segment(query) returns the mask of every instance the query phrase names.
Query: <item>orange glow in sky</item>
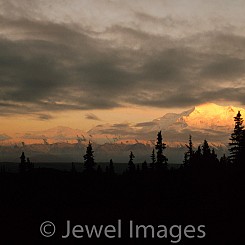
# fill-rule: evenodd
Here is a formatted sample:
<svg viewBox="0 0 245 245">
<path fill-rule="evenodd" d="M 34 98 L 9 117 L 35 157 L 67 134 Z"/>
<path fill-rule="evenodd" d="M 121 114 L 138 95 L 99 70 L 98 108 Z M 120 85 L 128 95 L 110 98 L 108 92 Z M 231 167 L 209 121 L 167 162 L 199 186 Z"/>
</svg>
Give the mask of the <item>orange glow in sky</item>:
<svg viewBox="0 0 245 245">
<path fill-rule="evenodd" d="M 57 113 L 52 113 L 53 118 L 48 120 L 40 120 L 36 119 L 33 115 L 23 115 L 1 117 L 0 123 L 1 133 L 7 134 L 11 136 L 15 133 L 24 133 L 30 131 L 36 131 L 43 130 L 58 126 L 63 126 L 80 129 L 84 131 L 87 131 L 93 127 L 97 126 L 99 124 L 112 123 L 121 123 L 125 122 L 132 123 L 136 123 L 153 120 L 154 119 L 163 116 L 165 113 L 174 111 L 171 109 L 165 109 L 145 107 L 124 107 L 122 108 L 113 109 L 109 110 L 101 110 L 79 111 L 64 111 Z M 96 115 L 100 120 L 90 120 L 85 118 L 88 113 L 92 113 Z M 183 111 L 183 109 L 175 110 L 175 112 Z"/>
</svg>

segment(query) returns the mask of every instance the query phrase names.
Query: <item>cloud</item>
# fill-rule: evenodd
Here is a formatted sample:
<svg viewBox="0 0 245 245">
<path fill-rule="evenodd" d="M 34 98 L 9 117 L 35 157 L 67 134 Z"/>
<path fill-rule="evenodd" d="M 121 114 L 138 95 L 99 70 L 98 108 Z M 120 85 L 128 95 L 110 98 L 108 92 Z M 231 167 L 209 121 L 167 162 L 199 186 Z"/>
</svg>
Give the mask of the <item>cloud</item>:
<svg viewBox="0 0 245 245">
<path fill-rule="evenodd" d="M 43 114 L 39 114 L 38 117 L 38 119 L 43 120 L 49 120 L 53 118 L 51 115 Z"/>
<path fill-rule="evenodd" d="M 3 100 L 1 104 L 5 103 L 9 107 L 14 107 L 14 102 L 19 105 L 24 104 L 20 112 L 21 114 L 25 108 L 26 113 L 36 111 L 74 110 L 94 108 L 112 108 L 120 105 L 97 93 L 94 89 L 98 89 L 98 83 L 104 83 L 104 90 L 110 90 L 115 77 L 123 77 L 119 68 L 113 66 L 109 58 L 105 55 L 102 47 L 95 51 L 97 44 L 93 39 L 59 25 L 48 23 L 49 24 L 27 21 L 11 21 L 5 20 L 5 24 L 16 28 L 20 26 L 22 31 L 33 32 L 38 34 L 32 38 L 31 36 L 23 37 L 19 40 L 0 39 L 1 48 L 0 52 L 1 56 L 0 60 L 1 66 L 1 82 L 2 88 L 1 93 Z M 117 86 L 121 87 L 124 81 Z M 12 113 L 18 113 L 17 109 Z M 69 96 L 65 93 L 69 91 Z M 74 100 L 79 101 L 74 104 Z M 5 113 L 10 113 L 13 111 L 9 111 Z M 69 45 L 65 44 L 69 41 Z"/>
<path fill-rule="evenodd" d="M 169 107 L 186 107 L 214 100 L 230 100 L 236 102 L 245 103 L 243 94 L 245 89 L 244 77 L 245 73 L 245 53 L 244 49 L 245 39 L 243 33 L 238 34 L 227 29 L 221 23 L 218 31 L 204 29 L 201 33 L 189 32 L 185 33 L 187 26 L 193 27 L 193 23 L 189 21 L 183 21 L 183 25 L 178 26 L 182 19 L 169 15 L 159 17 L 145 12 L 134 11 L 129 16 L 135 20 L 130 23 L 117 22 L 109 25 L 101 31 L 96 31 L 90 26 L 85 27 L 76 23 L 46 19 L 39 13 L 39 18 L 34 18 L 30 10 L 33 6 L 26 10 L 29 14 L 23 19 L 25 8 L 21 9 L 22 14 L 10 17 L 0 16 L 0 82 L 1 86 L 0 95 L 0 115 L 31 114 L 36 115 L 42 120 L 51 119 L 53 111 L 107 109 L 122 107 L 129 104 L 164 108 Z M 142 28 L 144 23 L 151 25 L 165 23 L 165 28 L 175 27 L 184 35 L 170 35 L 171 31 L 154 33 L 150 31 L 150 27 Z M 87 119 L 96 120 L 95 116 L 88 113 Z M 17 6 L 17 1 L 11 1 L 11 5 Z M 3 5 L 9 10 L 9 6 Z"/>
<path fill-rule="evenodd" d="M 89 113 L 85 115 L 85 118 L 91 120 L 95 120 L 100 121 L 101 119 L 94 114 L 93 113 Z"/>
<path fill-rule="evenodd" d="M 128 123 L 120 123 L 116 124 L 113 124 L 112 127 L 115 128 L 126 128 L 130 126 L 130 124 Z"/>
<path fill-rule="evenodd" d="M 158 124 L 155 122 L 141 122 L 143 123 L 138 123 L 134 126 L 137 127 L 150 127 L 155 126 Z"/>
<path fill-rule="evenodd" d="M 245 73 L 245 60 L 237 57 L 229 57 L 222 55 L 219 56 L 221 57 L 216 57 L 213 62 L 211 62 L 204 67 L 201 73 L 202 78 L 214 79 L 217 81 L 224 81 L 226 80 L 231 81 L 240 77 L 244 77 Z"/>
<path fill-rule="evenodd" d="M 88 131 L 88 133 L 93 135 L 96 134 L 110 134 L 115 136 L 116 135 L 121 135 L 125 136 L 134 135 L 136 132 L 134 128 L 128 123 L 119 123 L 117 124 L 110 124 L 98 125 L 95 127 Z"/>
</svg>

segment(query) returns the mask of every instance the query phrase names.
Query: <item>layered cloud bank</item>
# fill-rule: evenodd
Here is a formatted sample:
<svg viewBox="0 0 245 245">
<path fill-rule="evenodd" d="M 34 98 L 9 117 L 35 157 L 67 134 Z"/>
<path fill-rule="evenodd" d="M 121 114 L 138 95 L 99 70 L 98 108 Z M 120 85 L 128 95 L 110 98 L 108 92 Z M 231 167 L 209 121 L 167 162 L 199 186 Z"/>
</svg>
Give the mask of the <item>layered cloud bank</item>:
<svg viewBox="0 0 245 245">
<path fill-rule="evenodd" d="M 244 2 L 215 1 L 185 1 L 184 5 L 176 1 L 75 1 L 14 1 L 4 1 L 0 2 L 0 81 L 1 85 L 0 98 L 0 110 L 1 116 L 15 115 L 33 115 L 40 120 L 51 120 L 55 111 L 102 109 L 108 109 L 121 107 L 128 105 L 150 106 L 163 108 L 192 106 L 209 101 L 229 101 L 244 104 L 245 85 L 244 81 L 245 69 L 245 58 L 244 45 L 245 41 L 244 22 Z"/>
</svg>

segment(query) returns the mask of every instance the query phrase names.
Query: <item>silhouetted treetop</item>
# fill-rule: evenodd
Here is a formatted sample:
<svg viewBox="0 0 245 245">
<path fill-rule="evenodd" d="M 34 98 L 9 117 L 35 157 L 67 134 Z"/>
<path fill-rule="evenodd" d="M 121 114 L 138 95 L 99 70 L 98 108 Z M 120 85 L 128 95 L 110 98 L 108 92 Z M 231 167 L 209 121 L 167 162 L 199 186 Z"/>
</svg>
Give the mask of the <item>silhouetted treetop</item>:
<svg viewBox="0 0 245 245">
<path fill-rule="evenodd" d="M 96 164 L 94 160 L 94 156 L 93 155 L 94 151 L 93 151 L 91 142 L 89 140 L 89 143 L 86 150 L 86 154 L 83 156 L 84 160 L 84 166 L 85 170 L 89 170 L 88 171 L 94 170 L 94 167 Z"/>
<path fill-rule="evenodd" d="M 153 148 L 151 156 L 151 160 L 150 167 L 151 169 L 155 169 L 156 159 L 155 153 L 155 149 Z"/>
<path fill-rule="evenodd" d="M 194 153 L 192 140 L 192 136 L 190 134 L 189 138 L 189 142 L 188 146 L 186 143 L 186 146 L 188 150 L 189 151 L 185 152 L 184 159 L 184 165 L 188 165 L 191 164 L 191 163 L 193 160 Z"/>
<path fill-rule="evenodd" d="M 129 172 L 134 172 L 135 170 L 135 165 L 133 161 L 133 160 L 135 157 L 132 151 L 131 150 L 129 157 L 129 161 L 128 166 Z"/>
<path fill-rule="evenodd" d="M 230 147 L 229 152 L 230 150 L 230 155 L 229 157 L 231 162 L 234 163 L 240 162 L 243 154 L 244 156 L 244 151 L 245 145 L 244 141 L 245 136 L 243 123 L 243 119 L 241 116 L 241 114 L 239 110 L 237 114 L 234 118 L 234 120 L 235 124 L 233 134 L 232 132 L 230 140 L 231 141 L 229 144 Z"/>
<path fill-rule="evenodd" d="M 167 157 L 163 154 L 163 150 L 166 149 L 166 144 L 164 143 L 163 142 L 162 134 L 160 130 L 157 135 L 157 142 L 155 146 L 156 152 L 156 168 L 166 168 L 167 166 L 167 161 L 168 161 Z"/>
</svg>

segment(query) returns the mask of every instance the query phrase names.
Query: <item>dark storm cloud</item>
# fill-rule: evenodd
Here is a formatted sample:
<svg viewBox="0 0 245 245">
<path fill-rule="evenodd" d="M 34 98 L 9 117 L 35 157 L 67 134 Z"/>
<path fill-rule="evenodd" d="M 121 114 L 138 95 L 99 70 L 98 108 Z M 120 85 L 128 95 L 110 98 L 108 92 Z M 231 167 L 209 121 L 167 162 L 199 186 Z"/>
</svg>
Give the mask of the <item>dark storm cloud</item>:
<svg viewBox="0 0 245 245">
<path fill-rule="evenodd" d="M 9 19 L 5 17 L 0 17 L 0 30 L 4 30 L 0 36 L 0 109 L 1 115 L 7 115 L 33 113 L 38 115 L 41 120 L 49 120 L 48 112 L 66 110 L 108 109 L 123 106 L 127 103 L 157 107 L 186 107 L 213 100 L 229 100 L 244 103 L 245 49 L 244 51 L 245 38 L 225 31 L 203 33 L 179 38 L 166 35 L 158 35 L 128 27 L 116 25 L 97 33 L 85 28 L 78 27 L 74 24 L 59 24 L 46 21 L 39 21 L 31 19 Z M 137 13 L 137 18 L 147 19 L 148 22 L 154 22 L 154 17 L 143 14 Z M 170 25 L 175 25 L 180 21 L 170 18 L 155 20 L 166 22 Z M 225 87 L 222 82 L 226 82 Z"/>
<path fill-rule="evenodd" d="M 85 118 L 91 120 L 95 120 L 100 121 L 101 119 L 94 114 L 93 113 L 89 113 L 85 115 Z"/>
<path fill-rule="evenodd" d="M 221 94 L 224 98 L 228 98 L 226 99 L 231 102 L 235 102 L 239 101 L 243 104 L 245 104 L 245 96 L 244 98 L 245 93 L 245 89 L 244 87 L 240 88 L 234 88 L 230 87 L 232 88 L 223 88 L 215 90 L 212 90 L 204 92 L 199 96 L 204 97 L 205 97 L 209 99 L 210 101 L 214 100 L 221 97 L 220 96 Z"/>
<path fill-rule="evenodd" d="M 209 78 L 217 80 L 228 80 L 232 81 L 232 80 L 240 77 L 244 77 L 245 73 L 245 60 L 243 59 L 231 57 L 227 57 L 222 55 L 219 56 L 221 57 L 217 57 L 206 66 L 203 69 L 200 75 L 204 78 Z"/>
<path fill-rule="evenodd" d="M 119 89 L 122 91 L 130 82 L 129 74 L 120 67 L 122 60 L 118 57 L 108 55 L 106 49 L 97 41 L 83 34 L 70 30 L 65 27 L 53 24 L 41 23 L 34 22 L 32 27 L 32 22 L 26 20 L 15 22 L 10 20 L 10 26 L 14 25 L 14 28 L 22 27 L 20 31 L 24 36 L 30 31 L 31 35 L 28 34 L 24 39 L 18 40 L 11 40 L 4 38 L 0 39 L 0 47 L 1 94 L 2 104 L 7 102 L 9 107 L 16 103 L 24 103 L 30 107 L 42 110 L 64 110 L 98 108 L 111 108 L 121 106 L 113 100 L 113 96 L 119 93 Z M 112 99 L 103 97 L 111 93 Z M 5 26 L 9 22 L 5 19 Z"/>
</svg>

